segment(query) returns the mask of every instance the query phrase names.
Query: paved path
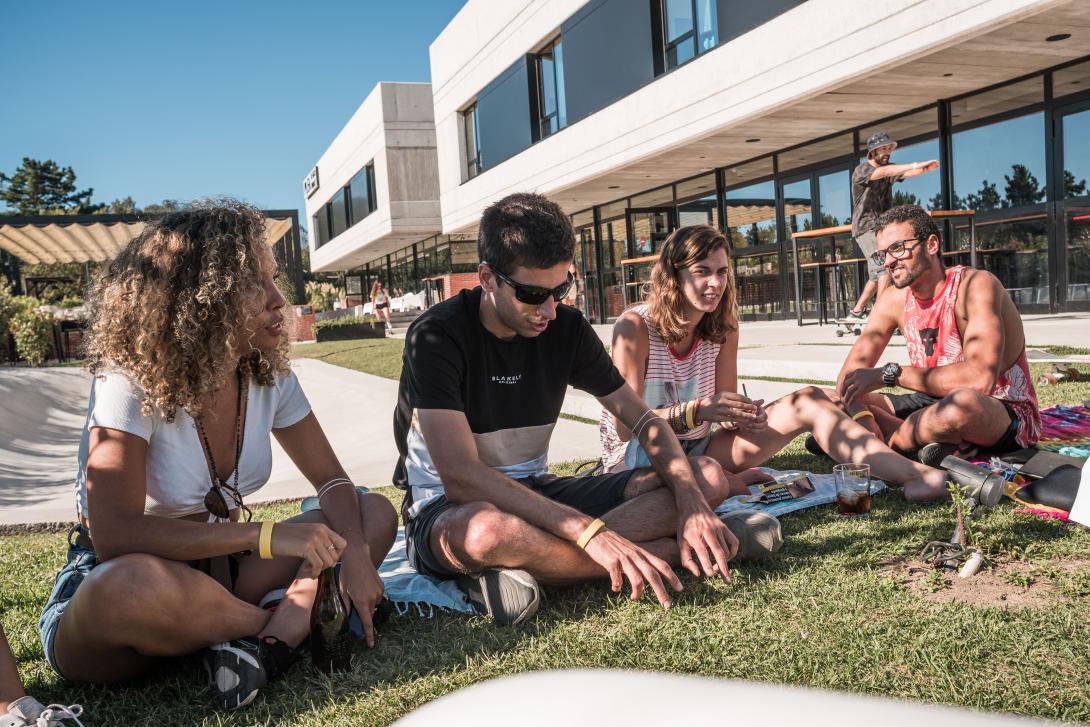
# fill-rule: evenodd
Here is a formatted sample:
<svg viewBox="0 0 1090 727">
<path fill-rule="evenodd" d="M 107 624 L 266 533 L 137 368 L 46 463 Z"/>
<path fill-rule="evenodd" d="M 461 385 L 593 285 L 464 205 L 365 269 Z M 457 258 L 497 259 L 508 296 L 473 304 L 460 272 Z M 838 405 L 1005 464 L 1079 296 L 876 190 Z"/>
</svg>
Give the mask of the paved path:
<svg viewBox="0 0 1090 727">
<path fill-rule="evenodd" d="M 79 440 L 86 413 L 91 378 L 80 368 L 0 368 L 0 524 L 68 521 L 74 518 L 74 478 Z M 313 407 L 346 471 L 358 483 L 370 486 L 389 484 L 397 456 L 391 425 L 398 382 L 313 360 L 299 359 L 292 364 Z M 599 451 L 597 427 L 561 418 L 554 432 L 550 452 L 551 460 L 597 459 Z M 250 499 L 255 502 L 310 495 L 313 491 L 274 439 L 272 472 L 268 485 Z"/>
</svg>

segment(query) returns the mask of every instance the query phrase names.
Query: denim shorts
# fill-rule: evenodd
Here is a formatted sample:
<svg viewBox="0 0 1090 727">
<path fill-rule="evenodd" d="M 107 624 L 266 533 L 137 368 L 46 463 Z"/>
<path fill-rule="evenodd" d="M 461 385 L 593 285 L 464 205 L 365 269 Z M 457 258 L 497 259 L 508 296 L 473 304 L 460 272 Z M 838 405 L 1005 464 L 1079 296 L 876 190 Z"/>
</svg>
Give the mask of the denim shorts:
<svg viewBox="0 0 1090 727">
<path fill-rule="evenodd" d="M 57 631 L 63 614 L 78 588 L 95 567 L 101 564 L 94 549 L 78 545 L 78 534 L 87 537 L 87 531 L 76 525 L 69 531 L 67 560 L 57 575 L 54 586 L 39 620 L 39 633 L 45 659 L 52 669 L 64 679 L 56 663 L 54 648 Z M 222 571 L 221 585 L 231 591 L 238 575 L 239 563 L 239 554 L 227 555 Z M 190 567 L 216 578 L 210 558 L 186 562 Z"/>
<path fill-rule="evenodd" d="M 39 619 L 39 632 L 45 659 L 52 669 L 63 678 L 55 659 L 54 644 L 59 623 L 64 612 L 79 586 L 83 581 L 99 563 L 96 552 L 92 549 L 75 544 L 74 536 L 80 532 L 77 526 L 69 531 L 67 561 L 58 574 L 53 588 L 45 607 Z"/>
</svg>

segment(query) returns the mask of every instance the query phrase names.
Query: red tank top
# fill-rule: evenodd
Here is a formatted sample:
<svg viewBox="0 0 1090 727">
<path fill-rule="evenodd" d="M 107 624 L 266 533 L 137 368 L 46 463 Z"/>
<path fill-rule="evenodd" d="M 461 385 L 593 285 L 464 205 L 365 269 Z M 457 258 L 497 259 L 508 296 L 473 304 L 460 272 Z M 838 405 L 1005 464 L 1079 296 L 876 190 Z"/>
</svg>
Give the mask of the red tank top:
<svg viewBox="0 0 1090 727">
<path fill-rule="evenodd" d="M 928 368 L 964 362 L 962 342 L 955 315 L 955 306 L 965 265 L 946 269 L 945 284 L 941 291 L 932 299 L 919 299 L 910 289 L 906 296 L 902 331 L 907 344 L 909 361 L 915 367 Z M 1021 423 L 1017 439 L 1022 446 L 1031 446 L 1039 439 L 1041 427 L 1038 404 L 1024 348 L 1016 362 L 1006 371 L 1000 374 L 991 395 L 1009 405 Z"/>
</svg>

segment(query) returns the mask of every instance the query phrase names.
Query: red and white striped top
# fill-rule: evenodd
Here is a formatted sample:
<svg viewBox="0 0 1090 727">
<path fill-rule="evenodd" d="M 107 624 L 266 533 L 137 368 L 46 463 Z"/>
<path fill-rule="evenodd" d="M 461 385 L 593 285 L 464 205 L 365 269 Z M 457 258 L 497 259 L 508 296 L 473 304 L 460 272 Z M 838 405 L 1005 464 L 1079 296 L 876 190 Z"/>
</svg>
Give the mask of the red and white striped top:
<svg viewBox="0 0 1090 727">
<path fill-rule="evenodd" d="M 664 408 L 674 403 L 712 396 L 715 392 L 715 367 L 720 345 L 696 336 L 689 351 L 679 354 L 667 346 L 651 321 L 647 304 L 641 304 L 630 309 L 641 315 L 648 331 L 649 351 L 643 389 L 643 400 L 653 409 Z M 603 409 L 600 421 L 600 436 L 605 470 L 610 471 L 625 458 L 625 452 L 630 443 L 619 440 L 613 416 Z M 710 423 L 703 422 L 694 429 L 678 436 L 683 440 L 694 440 L 706 437 L 710 434 Z"/>
</svg>

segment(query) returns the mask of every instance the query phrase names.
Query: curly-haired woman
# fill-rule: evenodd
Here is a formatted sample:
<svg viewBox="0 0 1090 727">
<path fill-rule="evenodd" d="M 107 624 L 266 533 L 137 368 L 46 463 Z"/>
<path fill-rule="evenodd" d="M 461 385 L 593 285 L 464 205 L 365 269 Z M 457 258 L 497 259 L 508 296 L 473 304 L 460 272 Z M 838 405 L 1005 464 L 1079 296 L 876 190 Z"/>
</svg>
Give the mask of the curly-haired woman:
<svg viewBox="0 0 1090 727">
<path fill-rule="evenodd" d="M 79 525 L 70 533 L 67 559 L 39 622 L 45 658 L 60 675 L 74 682 L 114 682 L 147 673 L 160 659 L 204 650 L 217 705 L 233 709 L 251 702 L 261 686 L 288 668 L 307 632 L 317 573 L 340 560 L 341 593 L 361 616 L 368 646 L 373 646 L 372 612 L 384 593 L 376 568 L 393 544 L 397 516 L 385 497 L 358 493 L 348 480 L 290 369 L 275 259 L 264 239 L 264 219 L 256 209 L 229 201 L 201 203 L 151 222 L 104 271 L 93 287 L 86 362 L 94 377 L 80 448 L 76 482 Z M 267 482 L 271 469 L 271 433 L 318 492 L 321 508 L 278 523 L 252 522 L 244 500 Z M 286 587 L 275 610 L 262 603 Z"/>
<path fill-rule="evenodd" d="M 869 462 L 875 475 L 892 482 L 913 485 L 943 483 L 944 473 L 899 456 L 834 403 L 818 387 L 807 386 L 766 405 L 737 393 L 737 357 L 739 338 L 735 285 L 724 235 L 708 225 L 694 225 L 676 230 L 664 243 L 652 270 L 648 302 L 625 311 L 613 328 L 612 360 L 626 380 L 660 416 L 673 424 L 683 445 L 690 454 L 704 454 L 717 460 L 728 473 L 736 473 L 762 464 L 802 432 L 810 431 L 825 450 L 842 462 Z M 604 464 L 609 472 L 647 465 L 647 456 L 628 430 L 603 411 L 600 427 Z M 746 494 L 745 477 L 735 480 L 736 494 Z M 721 425 L 714 433 L 711 424 Z"/>
</svg>

